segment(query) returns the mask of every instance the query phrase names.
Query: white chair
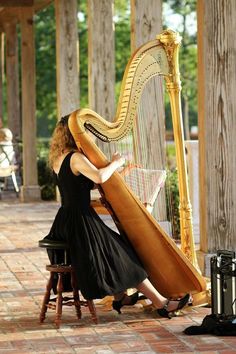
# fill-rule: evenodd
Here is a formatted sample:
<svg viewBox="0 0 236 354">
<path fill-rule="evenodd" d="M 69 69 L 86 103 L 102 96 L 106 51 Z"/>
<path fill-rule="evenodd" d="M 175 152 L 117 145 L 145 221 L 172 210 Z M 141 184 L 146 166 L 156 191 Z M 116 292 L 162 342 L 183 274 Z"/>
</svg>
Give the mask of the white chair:
<svg viewBox="0 0 236 354">
<path fill-rule="evenodd" d="M 4 178 L 4 183 L 6 187 L 7 179 L 9 177 L 11 177 L 16 193 L 20 192 L 19 191 L 19 187 L 18 186 L 15 172 L 18 168 L 18 167 L 16 163 L 15 152 L 12 143 L 5 143 L 0 142 L 0 178 Z"/>
</svg>

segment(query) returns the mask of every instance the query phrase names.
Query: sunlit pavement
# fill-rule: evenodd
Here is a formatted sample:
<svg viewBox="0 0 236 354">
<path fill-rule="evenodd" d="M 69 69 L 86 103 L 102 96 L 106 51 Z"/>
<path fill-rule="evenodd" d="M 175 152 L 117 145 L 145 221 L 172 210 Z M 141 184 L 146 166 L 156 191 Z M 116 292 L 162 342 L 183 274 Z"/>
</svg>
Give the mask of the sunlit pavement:
<svg viewBox="0 0 236 354">
<path fill-rule="evenodd" d="M 48 233 L 50 226 L 58 208 L 58 202 L 47 202 L 23 204 L 18 202 L 14 197 L 10 200 L 3 198 L 0 203 L 0 353 L 14 353 L 18 354 L 29 353 L 96 353 L 101 354 L 124 353 L 138 353 L 142 354 L 161 353 L 204 353 L 208 354 L 219 353 L 236 353 L 236 337 L 217 337 L 208 335 L 194 336 L 183 335 L 183 330 L 190 325 L 200 324 L 205 316 L 210 313 L 210 308 L 197 308 L 189 307 L 178 316 L 170 320 L 159 318 L 155 312 L 149 312 L 143 308 L 142 304 L 124 308 L 123 313 L 119 315 L 110 309 L 109 303 L 104 305 L 95 301 L 100 324 L 95 325 L 92 321 L 87 308 L 83 308 L 83 316 L 81 320 L 77 320 L 73 307 L 67 307 L 63 309 L 61 329 L 57 329 L 54 325 L 54 311 L 49 309 L 44 325 L 40 324 L 38 319 L 42 300 L 48 275 L 45 266 L 48 262 L 45 250 L 38 248 L 38 240 Z"/>
</svg>

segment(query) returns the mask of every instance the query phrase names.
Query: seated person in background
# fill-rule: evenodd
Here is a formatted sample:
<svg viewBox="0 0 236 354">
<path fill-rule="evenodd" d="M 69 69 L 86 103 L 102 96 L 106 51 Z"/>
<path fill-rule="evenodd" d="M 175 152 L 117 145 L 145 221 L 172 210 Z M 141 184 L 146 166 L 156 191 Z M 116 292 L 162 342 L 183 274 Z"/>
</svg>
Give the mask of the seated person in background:
<svg viewBox="0 0 236 354">
<path fill-rule="evenodd" d="M 1 128 L 0 131 L 0 167 L 3 168 L 8 167 L 11 165 L 15 165 L 16 163 L 15 154 L 12 141 L 13 139 L 13 135 L 10 129 L 6 128 Z"/>
</svg>

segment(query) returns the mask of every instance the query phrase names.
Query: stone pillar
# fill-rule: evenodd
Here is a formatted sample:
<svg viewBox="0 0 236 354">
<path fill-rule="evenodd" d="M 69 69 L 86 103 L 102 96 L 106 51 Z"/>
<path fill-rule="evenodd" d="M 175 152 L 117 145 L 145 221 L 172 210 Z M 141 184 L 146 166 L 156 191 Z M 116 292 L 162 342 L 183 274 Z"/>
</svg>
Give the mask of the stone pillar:
<svg viewBox="0 0 236 354">
<path fill-rule="evenodd" d="M 23 184 L 20 195 L 22 201 L 26 202 L 31 201 L 36 201 L 41 199 L 40 188 L 38 184 L 37 165 L 36 138 L 36 125 L 35 108 L 36 104 L 35 99 L 35 58 L 34 35 L 33 17 L 34 12 L 32 7 L 25 7 L 20 10 L 21 18 L 21 65 L 22 87 L 22 128 L 23 150 Z"/>
<path fill-rule="evenodd" d="M 235 98 L 236 86 L 236 43 L 234 39 L 236 31 L 236 0 L 225 1 L 211 0 L 198 0 L 198 63 L 199 121 L 199 130 L 200 204 L 200 222 L 201 250 L 203 254 L 202 267 L 209 271 L 209 261 L 207 264 L 205 255 L 210 255 L 220 249 L 236 250 L 236 160 L 235 156 L 236 146 L 236 126 L 235 122 L 236 112 L 236 102 Z"/>
<path fill-rule="evenodd" d="M 20 114 L 19 91 L 19 84 L 18 61 L 18 42 L 16 24 L 8 24 L 5 26 L 6 38 L 6 70 L 7 92 L 7 124 L 8 128 L 12 131 L 14 140 L 21 137 L 21 127 Z"/>
<path fill-rule="evenodd" d="M 188 171 L 189 185 L 190 199 L 192 207 L 192 218 L 193 228 L 194 242 L 198 244 L 200 243 L 199 222 L 199 165 L 198 161 L 199 157 L 198 150 L 198 141 L 188 140 L 189 141 L 185 141 L 185 144 L 187 152 L 187 165 Z"/>
<path fill-rule="evenodd" d="M 56 24 L 56 47 L 57 81 L 57 101 L 58 119 L 62 116 L 66 115 L 79 108 L 79 64 L 78 37 L 77 14 L 77 0 L 55 0 Z"/>
</svg>

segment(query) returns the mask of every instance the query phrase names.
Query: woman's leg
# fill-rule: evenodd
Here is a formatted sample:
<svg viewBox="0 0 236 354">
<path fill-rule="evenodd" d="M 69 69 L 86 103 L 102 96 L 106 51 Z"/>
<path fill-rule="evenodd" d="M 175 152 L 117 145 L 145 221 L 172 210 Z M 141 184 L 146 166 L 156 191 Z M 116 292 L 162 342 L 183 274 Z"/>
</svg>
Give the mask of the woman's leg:
<svg viewBox="0 0 236 354">
<path fill-rule="evenodd" d="M 151 283 L 147 278 L 144 281 L 137 286 L 137 289 L 144 294 L 147 298 L 151 300 L 153 304 L 157 309 L 161 309 L 167 303 L 168 299 L 162 296 Z M 178 305 L 178 301 L 176 301 L 172 300 L 174 301 L 169 301 L 167 308 L 168 311 L 174 311 L 177 309 Z"/>
<path fill-rule="evenodd" d="M 167 299 L 160 294 L 151 283 L 147 278 L 135 288 L 139 291 L 145 295 L 148 299 L 150 299 L 156 308 L 161 308 L 166 304 L 167 300 Z M 114 300 L 117 301 L 122 301 L 123 305 L 127 304 L 131 301 L 130 300 L 128 296 L 129 295 L 125 296 L 126 295 L 125 291 L 114 295 Z"/>
<path fill-rule="evenodd" d="M 144 281 L 137 286 L 137 289 L 142 293 L 150 300 L 151 300 L 155 307 L 158 308 L 162 308 L 165 304 L 167 301 L 167 299 L 160 294 L 151 283 L 147 278 Z"/>
</svg>

